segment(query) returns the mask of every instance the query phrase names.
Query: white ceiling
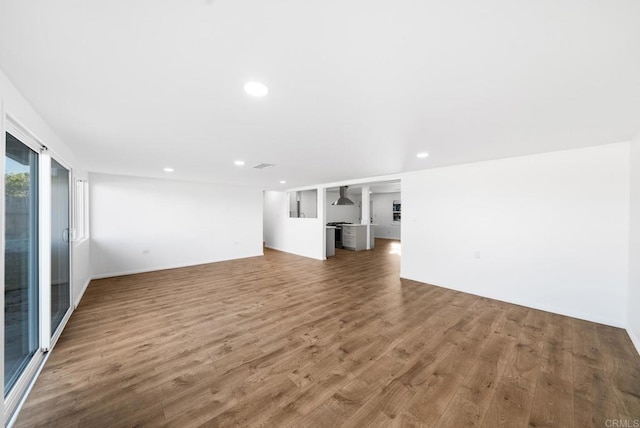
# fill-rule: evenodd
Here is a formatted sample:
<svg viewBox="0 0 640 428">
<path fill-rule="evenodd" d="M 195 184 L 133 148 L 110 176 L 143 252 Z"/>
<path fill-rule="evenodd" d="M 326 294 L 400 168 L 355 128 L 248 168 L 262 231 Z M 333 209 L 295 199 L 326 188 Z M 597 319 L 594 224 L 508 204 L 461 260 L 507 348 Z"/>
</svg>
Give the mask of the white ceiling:
<svg viewBox="0 0 640 428">
<path fill-rule="evenodd" d="M 262 187 L 295 187 L 510 156 L 624 141 L 640 130 L 640 2 L 633 0 L 499 0 L 409 1 L 347 0 L 303 1 L 227 0 L 119 1 L 71 0 L 45 1 L 4 0 L 0 1 L 0 67 L 91 171 L 162 177 L 165 165 L 175 168 L 173 178 L 255 185 Z M 271 88 L 268 96 L 258 100 L 242 92 L 246 80 L 260 80 Z M 262 161 L 277 166 L 259 171 L 249 167 Z M 427 160 L 415 159 L 417 151 L 431 152 Z M 232 165 L 237 158 L 248 162 L 243 168 Z"/>
</svg>

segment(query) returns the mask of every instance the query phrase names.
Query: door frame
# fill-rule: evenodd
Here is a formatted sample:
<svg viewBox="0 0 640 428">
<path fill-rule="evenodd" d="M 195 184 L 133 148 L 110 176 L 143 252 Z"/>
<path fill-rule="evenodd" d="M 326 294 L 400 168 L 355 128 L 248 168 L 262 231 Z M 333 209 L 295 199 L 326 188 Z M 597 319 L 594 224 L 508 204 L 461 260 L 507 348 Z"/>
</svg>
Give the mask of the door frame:
<svg viewBox="0 0 640 428">
<path fill-rule="evenodd" d="M 47 351 L 55 345 L 72 313 L 74 304 L 73 299 L 73 244 L 75 232 L 72 232 L 73 218 L 74 213 L 73 210 L 74 191 L 72 183 L 74 182 L 73 177 L 73 170 L 70 165 L 55 153 L 49 153 L 47 162 L 49 167 L 49 187 L 51 187 L 51 159 L 53 159 L 68 171 L 68 192 L 69 198 L 68 202 L 69 256 L 69 306 L 56 330 L 52 334 L 51 329 L 51 298 L 50 294 L 51 290 L 51 230 L 51 188 L 49 188 L 49 193 L 48 232 L 49 244 L 48 248 L 49 252 L 47 261 L 49 265 L 48 286 L 47 290 L 48 294 L 49 302 L 46 309 L 48 312 L 48 335 L 49 339 Z"/>
<path fill-rule="evenodd" d="M 0 149 L 0 168 L 5 169 L 6 133 L 10 133 L 38 155 L 38 258 L 38 282 L 39 303 L 38 313 L 39 347 L 3 401 L 4 424 L 7 425 L 13 422 L 26 397 L 27 393 L 33 385 L 48 356 L 48 352 L 55 344 L 59 338 L 74 309 L 73 300 L 73 254 L 72 235 L 74 190 L 73 185 L 73 170 L 63 157 L 52 151 L 34 134 L 11 114 L 0 108 L 0 130 L 3 143 Z M 70 231 L 69 256 L 69 307 L 55 332 L 51 333 L 51 175 L 51 158 L 69 171 L 69 227 Z M 1 223 L 3 234 L 5 226 L 5 208 L 2 202 Z M 1 378 L 4 392 L 4 356 L 3 354 Z M 2 260 L 0 274 L 4 276 L 4 259 Z M 0 249 L 4 254 L 4 238 Z M 4 292 L 0 302 L 4 308 Z M 4 179 L 0 188 L 4 194 Z M 4 344 L 4 327 L 1 338 Z"/>
<path fill-rule="evenodd" d="M 44 238 L 41 227 L 44 206 L 42 199 L 42 187 L 44 179 L 42 175 L 42 167 L 43 163 L 42 152 L 45 147 L 40 140 L 11 116 L 7 113 L 2 138 L 4 142 L 2 146 L 2 163 L 3 170 L 7 167 L 4 163 L 6 155 L 6 133 L 10 133 L 23 144 L 38 154 L 38 198 L 37 202 L 38 212 L 38 275 L 39 308 L 37 308 L 39 321 L 39 341 L 40 345 L 10 391 L 4 399 L 5 423 L 9 421 L 10 417 L 18 406 L 38 371 L 45 357 L 42 345 L 42 295 L 43 285 L 42 253 Z M 2 217 L 4 226 L 4 220 L 6 213 L 3 203 Z M 3 396 L 4 394 L 4 378 L 3 380 Z M 2 250 L 4 258 L 4 244 Z M 3 327 L 4 325 L 4 311 L 3 313 Z"/>
</svg>

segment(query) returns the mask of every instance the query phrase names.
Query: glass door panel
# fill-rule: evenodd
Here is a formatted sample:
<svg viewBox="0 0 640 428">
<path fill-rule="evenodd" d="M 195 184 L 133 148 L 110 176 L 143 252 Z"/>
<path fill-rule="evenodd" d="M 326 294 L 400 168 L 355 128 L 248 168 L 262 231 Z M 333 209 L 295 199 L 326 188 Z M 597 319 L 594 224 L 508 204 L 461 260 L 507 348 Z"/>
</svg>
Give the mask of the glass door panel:
<svg viewBox="0 0 640 428">
<path fill-rule="evenodd" d="M 55 332 L 70 307 L 70 246 L 69 241 L 70 213 L 69 209 L 70 197 L 69 191 L 70 187 L 70 175 L 68 170 L 58 163 L 55 159 L 51 159 L 51 336 Z"/>
<path fill-rule="evenodd" d="M 7 132 L 6 138 L 5 173 L 5 316 L 4 387 L 6 396 L 14 385 L 39 348 L 38 257 L 38 154 Z"/>
</svg>

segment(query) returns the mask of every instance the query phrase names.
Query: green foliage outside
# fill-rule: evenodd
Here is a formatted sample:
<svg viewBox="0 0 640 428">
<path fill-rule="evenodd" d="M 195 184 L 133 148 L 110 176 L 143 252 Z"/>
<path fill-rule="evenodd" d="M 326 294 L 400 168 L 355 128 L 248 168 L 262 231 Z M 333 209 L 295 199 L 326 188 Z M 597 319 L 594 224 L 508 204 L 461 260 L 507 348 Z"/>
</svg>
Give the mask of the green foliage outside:
<svg viewBox="0 0 640 428">
<path fill-rule="evenodd" d="M 22 172 L 24 173 L 19 173 L 5 174 L 5 193 L 7 197 L 27 197 L 29 193 L 30 178 L 28 173 Z"/>
</svg>

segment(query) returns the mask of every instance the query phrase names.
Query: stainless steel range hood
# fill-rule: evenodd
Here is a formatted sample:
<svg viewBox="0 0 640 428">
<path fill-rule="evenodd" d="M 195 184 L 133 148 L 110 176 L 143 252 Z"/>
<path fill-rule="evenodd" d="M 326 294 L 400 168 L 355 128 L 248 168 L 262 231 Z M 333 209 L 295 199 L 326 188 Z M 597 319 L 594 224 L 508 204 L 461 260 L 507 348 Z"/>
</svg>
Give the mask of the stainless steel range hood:
<svg viewBox="0 0 640 428">
<path fill-rule="evenodd" d="M 332 205 L 354 205 L 354 202 L 347 198 L 347 186 L 341 186 L 339 189 L 340 195 L 339 199 L 332 203 Z"/>
</svg>

